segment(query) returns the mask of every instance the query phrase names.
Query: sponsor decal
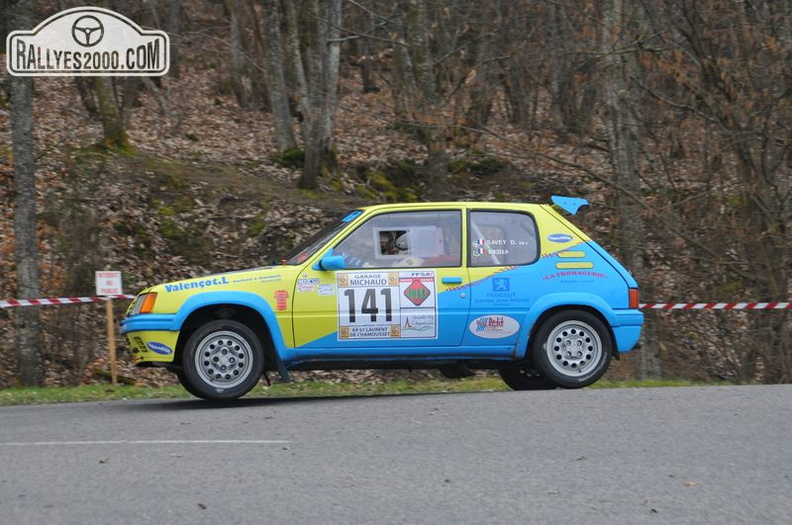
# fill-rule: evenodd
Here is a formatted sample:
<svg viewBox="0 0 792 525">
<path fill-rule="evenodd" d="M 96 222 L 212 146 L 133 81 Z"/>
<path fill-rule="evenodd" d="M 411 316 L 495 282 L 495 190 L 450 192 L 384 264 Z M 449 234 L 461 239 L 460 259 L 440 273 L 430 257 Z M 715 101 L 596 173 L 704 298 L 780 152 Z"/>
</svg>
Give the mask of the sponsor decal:
<svg viewBox="0 0 792 525">
<path fill-rule="evenodd" d="M 555 233 L 548 236 L 547 238 L 550 242 L 559 243 L 566 243 L 570 242 L 574 239 L 571 235 L 563 233 Z"/>
<path fill-rule="evenodd" d="M 523 287 L 520 287 L 519 293 L 511 290 L 511 279 L 508 277 L 490 277 L 487 281 L 491 283 L 490 287 L 473 294 L 472 300 L 477 308 L 491 308 L 496 310 L 501 307 L 510 306 L 517 304 L 523 304 L 529 301 L 531 297 Z"/>
<path fill-rule="evenodd" d="M 560 262 L 556 263 L 556 268 L 562 270 L 583 270 L 590 269 L 594 268 L 594 263 L 589 261 L 580 261 L 576 262 Z"/>
<path fill-rule="evenodd" d="M 412 303 L 416 306 L 422 305 L 426 299 L 428 299 L 431 294 L 431 290 L 424 285 L 419 279 L 413 279 L 411 284 L 404 290 L 404 296 Z"/>
<path fill-rule="evenodd" d="M 282 276 L 280 275 L 264 275 L 258 277 L 258 281 L 261 282 L 273 282 L 282 280 Z"/>
<path fill-rule="evenodd" d="M 173 353 L 173 351 L 170 347 L 165 344 L 160 342 L 153 341 L 146 343 L 146 347 L 151 351 L 158 354 L 163 355 L 169 355 Z"/>
<path fill-rule="evenodd" d="M 436 276 L 434 270 L 424 271 L 339 272 L 336 277 L 336 292 L 338 312 L 338 339 L 343 340 L 437 338 Z"/>
<path fill-rule="evenodd" d="M 319 278 L 304 278 L 297 280 L 297 290 L 301 292 L 313 292 L 316 290 L 316 286 L 319 284 L 320 280 Z"/>
<path fill-rule="evenodd" d="M 277 290 L 274 295 L 276 302 L 276 309 L 280 311 L 286 310 L 288 307 L 288 303 L 289 293 L 285 290 Z"/>
<path fill-rule="evenodd" d="M 557 253 L 559 258 L 586 258 L 586 251 L 581 251 L 565 250 Z"/>
<path fill-rule="evenodd" d="M 492 278 L 492 288 L 493 292 L 510 292 L 510 283 L 509 278 Z"/>
<path fill-rule="evenodd" d="M 403 337 L 427 337 L 423 334 L 433 334 L 435 329 L 435 318 L 432 312 L 431 314 L 420 314 L 404 315 L 401 327 L 396 326 L 398 330 L 400 327 L 400 335 L 397 331 L 396 337 L 402 336 Z"/>
<path fill-rule="evenodd" d="M 229 284 L 228 279 L 224 276 L 210 278 L 193 281 L 187 281 L 164 285 L 166 292 L 173 292 L 197 289 L 203 289 L 210 287 Z"/>
<path fill-rule="evenodd" d="M 59 12 L 46 19 L 31 31 L 25 30 L 12 31 L 7 38 L 7 50 L 6 67 L 11 75 L 20 76 L 161 76 L 167 74 L 169 67 L 169 37 L 165 32 L 158 30 L 144 30 L 129 18 L 108 9 L 97 7 L 77 7 Z"/>
<path fill-rule="evenodd" d="M 490 339 L 506 338 L 515 334 L 519 331 L 520 327 L 519 322 L 509 316 L 501 315 L 487 315 L 476 318 L 470 323 L 469 328 L 470 332 L 479 337 Z"/>
<path fill-rule="evenodd" d="M 542 280 L 550 280 L 560 278 L 572 278 L 579 277 L 601 279 L 608 279 L 607 275 L 603 273 L 594 271 L 563 271 L 555 273 L 549 274 L 542 277 Z M 578 282 L 575 280 L 570 280 L 573 282 Z M 579 282 L 585 282 L 583 279 Z"/>
</svg>

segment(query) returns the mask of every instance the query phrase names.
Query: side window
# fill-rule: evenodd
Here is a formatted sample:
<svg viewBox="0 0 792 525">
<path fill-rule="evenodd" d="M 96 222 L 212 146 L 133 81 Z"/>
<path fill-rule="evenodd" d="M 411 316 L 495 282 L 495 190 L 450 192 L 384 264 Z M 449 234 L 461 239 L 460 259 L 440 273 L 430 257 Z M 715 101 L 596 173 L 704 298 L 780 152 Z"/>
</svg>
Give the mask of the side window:
<svg viewBox="0 0 792 525">
<path fill-rule="evenodd" d="M 402 268 L 425 267 L 449 267 L 461 265 L 461 213 L 456 211 L 412 212 L 389 213 L 378 215 L 367 221 L 338 244 L 334 249 L 334 253 L 345 258 L 347 268 Z"/>
<path fill-rule="evenodd" d="M 484 211 L 470 213 L 470 254 L 471 266 L 509 266 L 530 264 L 536 260 L 538 253 L 538 246 L 536 226 L 532 217 L 524 213 Z"/>
</svg>

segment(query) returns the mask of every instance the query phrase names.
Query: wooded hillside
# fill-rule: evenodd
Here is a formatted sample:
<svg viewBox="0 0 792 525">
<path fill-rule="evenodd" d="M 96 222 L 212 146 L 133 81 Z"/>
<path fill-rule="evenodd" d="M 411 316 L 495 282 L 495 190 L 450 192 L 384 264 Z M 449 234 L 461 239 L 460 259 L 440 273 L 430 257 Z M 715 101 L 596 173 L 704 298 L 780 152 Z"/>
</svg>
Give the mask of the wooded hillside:
<svg viewBox="0 0 792 525">
<path fill-rule="evenodd" d="M 641 284 L 643 302 L 788 301 L 792 298 L 792 3 L 703 0 L 584 0 L 570 3 L 518 0 L 155 0 L 147 3 L 111 1 L 101 3 L 146 27 L 167 30 L 171 41 L 171 69 L 165 77 L 36 78 L 32 82 L 32 118 L 24 112 L 25 82 L 3 71 L 0 83 L 0 299 L 92 295 L 94 270 L 122 270 L 127 294 L 157 282 L 265 264 L 345 209 L 366 203 L 423 200 L 547 201 L 552 193 L 584 197 L 593 204 L 576 222 L 625 262 Z M 614 376 L 664 376 L 770 382 L 792 382 L 792 327 L 789 312 L 648 313 L 643 347 L 613 367 Z M 0 388 L 16 384 L 89 382 L 105 358 L 102 307 L 90 305 L 0 310 Z M 62 9 L 84 3 L 1 0 L 2 33 L 32 27 Z M 25 151 L 34 151 L 35 211 L 24 230 L 22 171 Z M 35 319 L 23 319 L 22 309 L 40 313 L 40 346 L 19 339 Z M 32 263 L 39 272 L 33 288 L 19 276 Z M 141 381 L 155 376 L 150 371 L 128 371 Z M 32 122 L 32 136 L 21 133 Z"/>
</svg>

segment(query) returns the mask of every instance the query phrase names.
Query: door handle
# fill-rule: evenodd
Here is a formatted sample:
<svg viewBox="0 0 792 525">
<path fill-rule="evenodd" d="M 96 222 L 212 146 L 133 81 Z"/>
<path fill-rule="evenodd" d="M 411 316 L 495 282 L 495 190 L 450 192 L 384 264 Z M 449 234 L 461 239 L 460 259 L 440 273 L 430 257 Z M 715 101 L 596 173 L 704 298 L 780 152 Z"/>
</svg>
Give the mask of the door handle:
<svg viewBox="0 0 792 525">
<path fill-rule="evenodd" d="M 462 284 L 463 280 L 461 277 L 443 277 L 441 280 L 442 284 Z"/>
</svg>

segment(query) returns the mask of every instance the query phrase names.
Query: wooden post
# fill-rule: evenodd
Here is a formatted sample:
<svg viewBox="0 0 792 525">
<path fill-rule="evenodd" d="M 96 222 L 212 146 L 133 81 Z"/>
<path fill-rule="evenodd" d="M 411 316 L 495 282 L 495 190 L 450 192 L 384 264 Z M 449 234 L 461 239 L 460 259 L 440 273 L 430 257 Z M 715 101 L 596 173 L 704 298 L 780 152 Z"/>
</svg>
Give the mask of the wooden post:
<svg viewBox="0 0 792 525">
<path fill-rule="evenodd" d="M 110 361 L 111 383 L 113 386 L 117 386 L 116 350 L 115 344 L 114 321 L 113 303 L 112 299 L 106 299 L 106 306 L 107 328 L 108 348 Z"/>
<path fill-rule="evenodd" d="M 110 360 L 111 376 L 111 381 L 113 386 L 117 386 L 116 352 L 115 341 L 114 325 L 113 304 L 112 297 L 107 297 L 123 294 L 122 280 L 120 271 L 96 271 L 96 294 L 101 297 L 105 295 L 106 307 L 108 350 Z"/>
</svg>

